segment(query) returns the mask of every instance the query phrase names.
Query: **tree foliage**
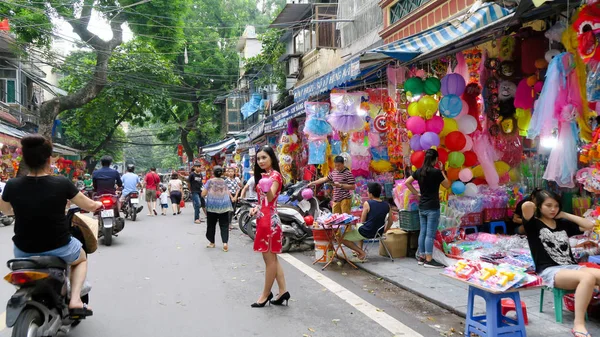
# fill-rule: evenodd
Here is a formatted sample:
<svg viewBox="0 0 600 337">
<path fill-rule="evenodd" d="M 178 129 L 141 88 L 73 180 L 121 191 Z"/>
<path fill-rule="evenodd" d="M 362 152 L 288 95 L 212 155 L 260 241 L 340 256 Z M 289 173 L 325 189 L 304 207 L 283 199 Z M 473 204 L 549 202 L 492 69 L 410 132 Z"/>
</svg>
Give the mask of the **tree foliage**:
<svg viewBox="0 0 600 337">
<path fill-rule="evenodd" d="M 262 52 L 257 56 L 245 60 L 245 68 L 248 73 L 255 73 L 254 82 L 256 86 L 264 86 L 276 83 L 278 91 L 283 93 L 286 85 L 286 73 L 285 64 L 279 60 L 286 50 L 285 44 L 279 41 L 284 31 L 276 29 L 269 29 L 259 37 L 262 44 Z"/>
</svg>

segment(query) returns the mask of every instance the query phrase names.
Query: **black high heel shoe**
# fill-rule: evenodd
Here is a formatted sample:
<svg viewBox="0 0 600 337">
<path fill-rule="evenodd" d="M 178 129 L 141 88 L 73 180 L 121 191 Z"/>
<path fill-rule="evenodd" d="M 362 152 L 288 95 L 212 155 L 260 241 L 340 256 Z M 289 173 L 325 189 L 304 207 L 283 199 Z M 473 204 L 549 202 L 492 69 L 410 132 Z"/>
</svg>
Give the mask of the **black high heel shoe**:
<svg viewBox="0 0 600 337">
<path fill-rule="evenodd" d="M 283 293 L 285 294 L 280 295 L 278 299 L 276 300 L 271 301 L 270 303 L 274 305 L 283 305 L 284 300 L 285 301 L 285 305 L 288 306 L 288 302 L 291 297 L 290 293 L 288 292 Z"/>
<path fill-rule="evenodd" d="M 273 297 L 273 295 L 271 292 L 268 297 L 264 302 L 260 303 L 257 302 L 252 304 L 251 305 L 252 308 L 261 308 L 265 306 L 268 302 L 270 305 L 270 301 Z"/>
</svg>

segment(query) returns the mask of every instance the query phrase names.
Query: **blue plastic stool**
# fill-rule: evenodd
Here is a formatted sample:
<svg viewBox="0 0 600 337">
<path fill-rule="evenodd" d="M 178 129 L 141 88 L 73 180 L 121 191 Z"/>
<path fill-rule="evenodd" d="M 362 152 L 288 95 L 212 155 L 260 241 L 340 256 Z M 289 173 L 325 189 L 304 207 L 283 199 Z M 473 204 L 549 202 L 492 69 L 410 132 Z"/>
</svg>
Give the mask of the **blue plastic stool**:
<svg viewBox="0 0 600 337">
<path fill-rule="evenodd" d="M 481 337 L 526 337 L 526 332 L 523 314 L 519 292 L 494 294 L 469 285 L 468 301 L 465 328 L 465 336 L 469 336 L 473 333 Z M 515 304 L 515 310 L 517 315 L 516 320 L 502 315 L 501 310 L 501 300 L 504 298 L 509 298 L 513 300 Z M 475 295 L 483 298 L 486 304 L 486 314 L 474 317 L 474 311 Z"/>
<path fill-rule="evenodd" d="M 493 221 L 495 222 L 490 222 L 490 233 L 492 234 L 496 234 L 496 230 L 499 226 L 500 227 L 503 229 L 503 234 L 507 235 L 507 230 L 506 225 L 504 221 Z"/>
<path fill-rule="evenodd" d="M 460 227 L 464 230 L 465 234 L 467 234 L 467 230 L 470 229 L 471 229 L 475 232 L 473 233 L 478 233 L 478 227 L 476 226 L 462 226 Z"/>
</svg>

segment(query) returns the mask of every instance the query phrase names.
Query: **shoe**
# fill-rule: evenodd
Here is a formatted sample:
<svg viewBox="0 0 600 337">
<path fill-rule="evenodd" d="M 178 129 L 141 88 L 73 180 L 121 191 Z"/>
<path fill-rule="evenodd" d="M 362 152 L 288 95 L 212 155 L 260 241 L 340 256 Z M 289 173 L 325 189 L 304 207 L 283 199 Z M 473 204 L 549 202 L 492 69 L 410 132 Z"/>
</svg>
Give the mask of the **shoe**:
<svg viewBox="0 0 600 337">
<path fill-rule="evenodd" d="M 178 211 L 177 213 L 178 215 L 181 214 L 181 211 Z"/>
<path fill-rule="evenodd" d="M 289 292 L 285 292 L 284 294 L 280 295 L 278 299 L 270 301 L 271 304 L 276 305 L 283 305 L 284 300 L 285 301 L 285 305 L 288 306 L 288 302 L 291 296 L 290 296 Z"/>
<path fill-rule="evenodd" d="M 572 328 L 571 333 L 572 333 L 574 337 L 590 337 L 592 336 L 588 333 L 590 332 L 583 333 L 585 332 L 576 331 L 573 329 Z"/>
<path fill-rule="evenodd" d="M 261 303 L 256 302 L 252 304 L 251 305 L 252 308 L 261 308 L 265 306 L 268 302 L 270 305 L 270 301 L 273 297 L 273 295 L 274 294 L 270 293 L 266 301 Z"/>
<path fill-rule="evenodd" d="M 153 212 L 155 216 L 158 215 L 157 211 L 155 210 L 153 210 Z"/>
<path fill-rule="evenodd" d="M 198 219 L 194 221 L 194 223 L 199 224 L 202 222 Z"/>
<path fill-rule="evenodd" d="M 417 256 L 416 259 L 418 263 L 418 265 L 424 265 L 425 261 L 426 261 L 425 258 L 424 258 L 421 256 Z"/>
<path fill-rule="evenodd" d="M 176 214 L 177 213 L 173 213 L 174 217 Z"/>
<path fill-rule="evenodd" d="M 424 267 L 429 268 L 434 268 L 441 269 L 446 267 L 446 266 L 433 259 L 430 261 L 425 261 L 424 263 Z"/>
<path fill-rule="evenodd" d="M 226 244 L 224 244 L 223 249 L 224 252 L 228 252 L 228 245 Z"/>
</svg>

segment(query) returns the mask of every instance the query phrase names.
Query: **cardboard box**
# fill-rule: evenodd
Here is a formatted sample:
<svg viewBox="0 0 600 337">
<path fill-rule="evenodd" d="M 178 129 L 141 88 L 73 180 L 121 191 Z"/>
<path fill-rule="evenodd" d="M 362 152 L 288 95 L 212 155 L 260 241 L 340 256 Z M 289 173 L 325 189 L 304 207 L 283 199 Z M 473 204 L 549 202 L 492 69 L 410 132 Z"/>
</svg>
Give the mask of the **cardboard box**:
<svg viewBox="0 0 600 337">
<path fill-rule="evenodd" d="M 406 257 L 407 251 L 408 237 L 406 232 L 400 229 L 394 229 L 389 230 L 385 235 L 385 243 L 393 258 L 397 258 Z M 387 252 L 383 246 L 383 242 L 380 242 L 379 251 L 380 256 L 388 256 Z"/>
</svg>

